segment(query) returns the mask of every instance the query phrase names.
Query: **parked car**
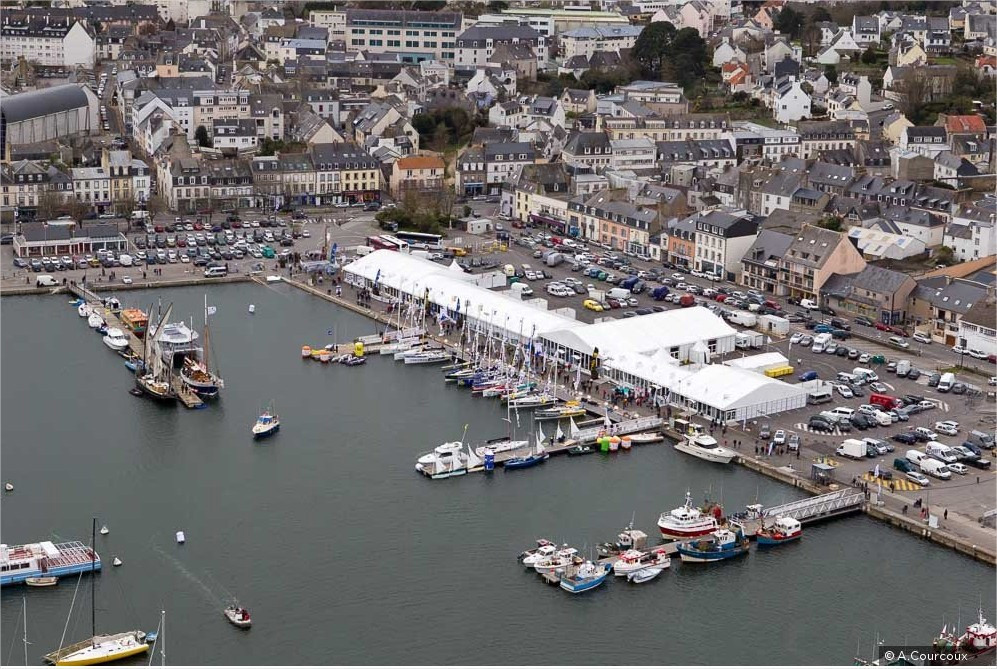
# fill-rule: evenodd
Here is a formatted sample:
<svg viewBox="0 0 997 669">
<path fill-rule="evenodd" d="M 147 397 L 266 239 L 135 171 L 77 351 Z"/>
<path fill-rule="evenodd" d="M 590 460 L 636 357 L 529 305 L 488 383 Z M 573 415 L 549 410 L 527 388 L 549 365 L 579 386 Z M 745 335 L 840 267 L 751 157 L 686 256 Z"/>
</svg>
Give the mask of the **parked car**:
<svg viewBox="0 0 997 669">
<path fill-rule="evenodd" d="M 906 432 L 896 434 L 892 438 L 893 440 L 903 444 L 909 445 L 913 445 L 919 442 L 918 438 L 914 434 Z"/>
<path fill-rule="evenodd" d="M 930 485 L 930 481 L 927 476 L 917 471 L 908 471 L 906 474 L 906 478 L 911 481 L 917 484 L 922 486 L 926 486 Z"/>
</svg>

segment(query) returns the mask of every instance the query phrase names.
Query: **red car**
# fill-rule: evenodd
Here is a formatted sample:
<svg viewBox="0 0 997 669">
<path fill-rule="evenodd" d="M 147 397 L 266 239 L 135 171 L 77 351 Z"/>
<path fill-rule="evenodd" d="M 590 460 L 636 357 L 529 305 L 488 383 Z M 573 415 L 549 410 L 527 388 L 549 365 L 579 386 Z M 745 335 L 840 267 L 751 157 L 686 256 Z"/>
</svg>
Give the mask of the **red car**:
<svg viewBox="0 0 997 669">
<path fill-rule="evenodd" d="M 900 336 L 906 337 L 910 336 L 907 331 L 902 328 L 898 326 L 889 326 L 888 330 L 893 333 Z"/>
<path fill-rule="evenodd" d="M 725 302 L 728 297 L 728 296 L 722 293 L 719 293 L 714 297 L 715 301 L 720 302 Z"/>
<path fill-rule="evenodd" d="M 204 226 L 201 222 L 197 222 L 193 224 L 194 230 L 198 231 L 202 231 L 204 230 Z"/>
<path fill-rule="evenodd" d="M 880 331 L 890 332 L 891 331 L 891 327 L 881 322 L 876 322 L 875 324 L 875 328 Z"/>
<path fill-rule="evenodd" d="M 607 298 L 606 301 L 610 306 L 610 307 L 615 309 L 617 308 L 621 308 L 621 304 L 617 299 L 613 298 Z"/>
</svg>

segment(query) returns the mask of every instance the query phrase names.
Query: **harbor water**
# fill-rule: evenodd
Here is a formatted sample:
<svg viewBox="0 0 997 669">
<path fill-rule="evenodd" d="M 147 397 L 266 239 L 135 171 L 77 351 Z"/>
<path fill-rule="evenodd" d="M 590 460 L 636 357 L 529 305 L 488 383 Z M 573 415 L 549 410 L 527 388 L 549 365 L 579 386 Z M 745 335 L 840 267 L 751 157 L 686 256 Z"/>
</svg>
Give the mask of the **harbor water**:
<svg viewBox="0 0 997 669">
<path fill-rule="evenodd" d="M 96 543 L 106 566 L 97 579 L 97 631 L 154 630 L 164 609 L 169 664 L 827 664 L 849 664 L 856 652 L 869 657 L 877 634 L 888 643 L 929 643 L 945 622 L 966 624 L 982 600 L 985 610 L 995 601 L 994 571 L 979 563 L 859 515 L 805 528 L 803 540 L 716 565 L 681 565 L 677 559 L 658 580 L 636 587 L 619 578 L 586 595 L 571 596 L 523 570 L 514 557 L 542 536 L 589 551 L 631 522 L 654 538 L 657 515 L 680 505 L 688 489 L 699 503 L 707 493 L 733 511 L 755 501 L 770 505 L 797 499 L 800 492 L 739 467 L 708 464 L 656 443 L 620 453 L 553 459 L 537 469 L 432 482 L 413 471 L 416 457 L 441 443 L 459 439 L 466 423 L 471 442 L 505 433 L 502 405 L 445 385 L 438 367 L 397 364 L 388 356 L 370 356 L 366 365 L 352 368 L 300 359 L 300 349 L 372 333 L 372 322 L 291 288 L 243 284 L 211 287 L 212 347 L 226 386 L 202 411 L 168 408 L 131 396 L 129 372 L 61 296 L 6 298 L 0 305 L 2 332 L 2 477 L 16 488 L 2 497 L 2 542 L 90 539 L 91 516 L 111 530 Z M 30 661 L 58 647 L 76 584 L 74 577 L 53 588 L 2 590 L 2 662 L 21 664 L 21 597 L 26 594 Z M 125 305 L 145 308 L 158 297 L 175 303 L 174 316 L 191 318 L 200 332 L 203 290 L 120 293 Z M 89 635 L 89 577 L 83 576 L 66 644 Z M 272 399 L 283 424 L 277 436 L 254 444 L 249 431 L 257 415 Z M 232 598 L 252 611 L 254 628 L 243 632 L 226 623 L 221 610 Z M 520 416 L 520 434 L 531 428 L 527 414 Z M 178 529 L 187 534 L 184 546 L 173 540 Z"/>
</svg>

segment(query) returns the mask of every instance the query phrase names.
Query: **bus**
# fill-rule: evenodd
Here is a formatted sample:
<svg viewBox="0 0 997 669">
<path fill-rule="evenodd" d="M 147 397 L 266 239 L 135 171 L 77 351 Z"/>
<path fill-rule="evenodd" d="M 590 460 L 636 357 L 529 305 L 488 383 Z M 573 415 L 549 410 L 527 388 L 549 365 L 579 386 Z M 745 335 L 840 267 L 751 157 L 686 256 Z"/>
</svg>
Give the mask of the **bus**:
<svg viewBox="0 0 997 669">
<path fill-rule="evenodd" d="M 393 233 L 393 236 L 401 240 L 408 242 L 412 248 L 416 248 L 437 251 L 442 250 L 442 235 L 416 232 L 401 231 Z"/>
<path fill-rule="evenodd" d="M 398 251 L 402 253 L 410 253 L 410 248 L 409 243 L 395 237 L 386 235 L 368 237 L 365 244 L 375 250 L 384 249 Z"/>
</svg>

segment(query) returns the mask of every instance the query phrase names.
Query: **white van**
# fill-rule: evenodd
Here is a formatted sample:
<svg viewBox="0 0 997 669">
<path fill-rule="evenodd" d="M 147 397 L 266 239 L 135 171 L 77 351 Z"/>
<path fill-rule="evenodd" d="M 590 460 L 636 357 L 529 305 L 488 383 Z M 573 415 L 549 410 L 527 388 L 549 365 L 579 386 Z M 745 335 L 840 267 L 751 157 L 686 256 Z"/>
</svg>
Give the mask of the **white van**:
<svg viewBox="0 0 997 669">
<path fill-rule="evenodd" d="M 853 416 L 855 414 L 855 410 L 851 408 L 841 406 L 827 412 L 825 413 L 831 414 L 835 416 L 839 419 L 850 420 Z"/>
<path fill-rule="evenodd" d="M 809 299 L 802 299 L 800 302 L 800 306 L 805 309 L 810 310 L 815 310 L 819 309 L 819 305 L 815 302 Z"/>
<path fill-rule="evenodd" d="M 867 368 L 855 367 L 852 372 L 855 376 L 860 377 L 864 377 L 866 382 L 874 382 L 879 380 L 878 375 L 872 370 Z"/>
<path fill-rule="evenodd" d="M 374 252 L 374 248 L 369 246 L 359 245 L 354 250 L 358 257 L 362 257 L 370 254 Z"/>
<path fill-rule="evenodd" d="M 625 299 L 631 297 L 631 291 L 627 289 L 623 288 L 615 287 L 607 292 L 607 297 L 613 298 L 618 300 Z"/>
<path fill-rule="evenodd" d="M 219 266 L 205 268 L 204 272 L 204 276 L 208 278 L 219 277 L 223 277 L 227 276 L 228 271 L 225 267 Z"/>
<path fill-rule="evenodd" d="M 927 459 L 928 456 L 924 453 L 915 449 L 911 449 L 906 452 L 905 456 L 906 460 L 907 460 L 913 464 L 918 465 L 920 464 L 922 460 Z"/>
<path fill-rule="evenodd" d="M 952 388 L 955 382 L 955 373 L 947 372 L 940 377 L 937 388 L 938 392 L 945 393 L 949 392 Z"/>
<path fill-rule="evenodd" d="M 832 333 L 820 333 L 814 337 L 814 342 L 811 350 L 815 353 L 822 353 L 831 341 L 832 337 Z"/>
<path fill-rule="evenodd" d="M 872 415 L 873 419 L 877 421 L 880 426 L 888 426 L 892 424 L 892 419 L 890 415 L 882 411 L 875 411 Z"/>
<path fill-rule="evenodd" d="M 40 275 L 36 277 L 36 287 L 45 287 L 56 286 L 60 285 L 58 281 L 51 275 Z"/>
<path fill-rule="evenodd" d="M 919 464 L 922 472 L 943 480 L 947 480 L 951 478 L 952 474 L 946 465 L 934 458 L 926 457 Z"/>
<path fill-rule="evenodd" d="M 129 267 L 133 265 L 133 259 L 131 255 L 125 254 L 121 254 L 118 259 L 121 266 L 124 267 Z"/>
<path fill-rule="evenodd" d="M 902 377 L 906 377 L 910 371 L 912 367 L 911 360 L 903 359 L 897 362 L 896 371 L 897 376 Z"/>
<path fill-rule="evenodd" d="M 940 442 L 934 441 L 929 441 L 925 446 L 925 451 L 927 455 L 946 464 L 951 464 L 959 461 L 954 450 L 950 447 Z"/>
</svg>

